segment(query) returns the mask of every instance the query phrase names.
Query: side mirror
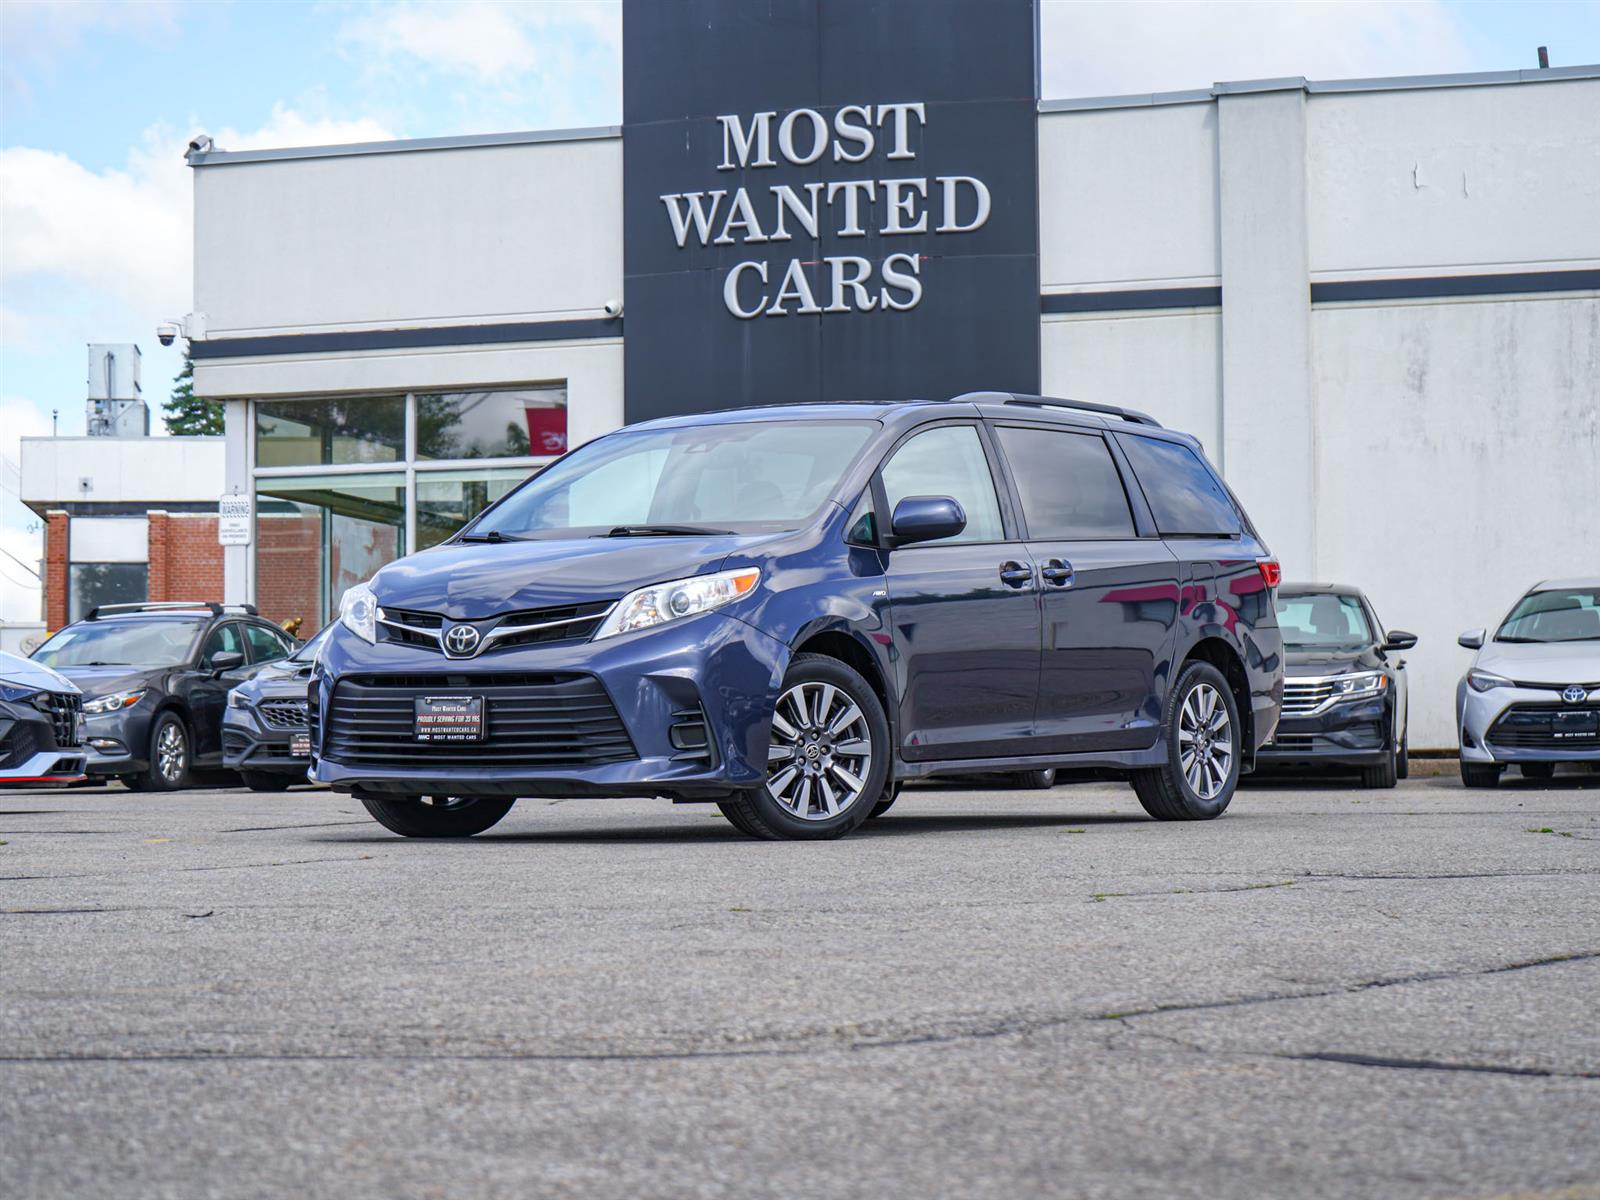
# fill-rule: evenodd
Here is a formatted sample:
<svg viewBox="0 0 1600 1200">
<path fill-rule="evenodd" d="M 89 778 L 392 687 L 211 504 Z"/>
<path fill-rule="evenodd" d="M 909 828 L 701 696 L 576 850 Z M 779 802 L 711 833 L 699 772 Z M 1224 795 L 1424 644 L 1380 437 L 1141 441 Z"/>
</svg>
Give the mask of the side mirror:
<svg viewBox="0 0 1600 1200">
<path fill-rule="evenodd" d="M 212 656 L 210 660 L 210 668 L 215 676 L 242 666 L 246 658 L 242 652 L 221 652 Z"/>
<path fill-rule="evenodd" d="M 1402 651 L 1412 649 L 1417 643 L 1418 639 L 1416 635 L 1405 631 L 1397 630 L 1390 630 L 1382 649 L 1389 651 Z"/>
<path fill-rule="evenodd" d="M 1484 645 L 1486 631 L 1481 628 L 1464 632 L 1458 638 L 1458 645 L 1464 648 L 1474 650 L 1480 649 Z"/>
<path fill-rule="evenodd" d="M 893 545 L 903 545 L 937 540 L 957 535 L 965 529 L 967 522 L 966 514 L 960 504 L 951 497 L 906 497 L 895 506 L 892 517 L 891 530 Z"/>
</svg>

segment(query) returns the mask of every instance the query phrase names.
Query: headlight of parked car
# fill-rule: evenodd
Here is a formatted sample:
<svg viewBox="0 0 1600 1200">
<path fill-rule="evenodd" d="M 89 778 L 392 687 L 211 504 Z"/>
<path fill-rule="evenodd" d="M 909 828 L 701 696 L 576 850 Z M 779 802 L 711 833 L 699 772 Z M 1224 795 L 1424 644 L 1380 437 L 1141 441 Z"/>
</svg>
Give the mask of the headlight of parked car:
<svg viewBox="0 0 1600 1200">
<path fill-rule="evenodd" d="M 1333 682 L 1333 695 L 1338 700 L 1349 700 L 1373 697 L 1382 693 L 1387 685 L 1387 676 L 1382 672 L 1366 672 L 1338 677 Z"/>
<path fill-rule="evenodd" d="M 27 687 L 0 682 L 0 700 L 16 702 L 30 699 L 41 690 L 36 687 Z"/>
<path fill-rule="evenodd" d="M 249 702 L 238 689 L 229 691 L 227 698 L 227 705 L 230 708 L 243 709 L 248 709 L 250 706 Z"/>
<path fill-rule="evenodd" d="M 593 636 L 595 640 L 661 625 L 716 609 L 752 591 L 761 577 L 758 568 L 741 568 L 671 581 L 636 590 L 623 598 L 612 610 Z"/>
<path fill-rule="evenodd" d="M 1479 692 L 1486 692 L 1497 688 L 1514 686 L 1512 681 L 1504 677 L 1474 668 L 1468 671 L 1467 682 L 1472 689 Z"/>
<path fill-rule="evenodd" d="M 146 693 L 146 688 L 102 696 L 89 700 L 82 705 L 85 715 L 98 715 L 117 711 L 137 704 Z"/>
<path fill-rule="evenodd" d="M 340 601 L 340 622 L 370 644 L 375 642 L 375 631 L 377 604 L 374 594 L 368 584 L 362 583 L 347 590 Z"/>
</svg>

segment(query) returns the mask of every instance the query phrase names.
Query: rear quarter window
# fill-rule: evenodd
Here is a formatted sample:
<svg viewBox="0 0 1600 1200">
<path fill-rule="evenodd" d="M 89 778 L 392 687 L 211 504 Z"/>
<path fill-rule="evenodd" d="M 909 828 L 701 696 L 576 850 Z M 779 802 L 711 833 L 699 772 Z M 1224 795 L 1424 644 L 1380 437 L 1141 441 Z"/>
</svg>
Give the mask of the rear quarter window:
<svg viewBox="0 0 1600 1200">
<path fill-rule="evenodd" d="M 1242 521 L 1229 495 L 1199 456 L 1180 443 L 1133 435 L 1119 435 L 1118 439 L 1132 467 L 1154 517 L 1159 532 L 1165 535 L 1235 536 L 1242 532 Z"/>
</svg>

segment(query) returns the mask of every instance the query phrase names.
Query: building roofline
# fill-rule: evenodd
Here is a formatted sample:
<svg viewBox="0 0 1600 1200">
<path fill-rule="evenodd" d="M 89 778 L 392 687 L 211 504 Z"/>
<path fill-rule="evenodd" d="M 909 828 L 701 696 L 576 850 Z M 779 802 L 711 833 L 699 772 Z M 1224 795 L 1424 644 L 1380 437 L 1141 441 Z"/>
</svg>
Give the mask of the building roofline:
<svg viewBox="0 0 1600 1200">
<path fill-rule="evenodd" d="M 1218 96 L 1275 91 L 1298 90 L 1317 95 L 1512 85 L 1592 79 L 1600 79 L 1600 64 L 1553 68 L 1487 72 L 1347 79 L 1318 81 L 1297 77 L 1226 82 L 1220 82 L 1207 89 L 1048 100 L 1039 102 L 1040 113 L 1165 106 L 1210 102 Z"/>
<path fill-rule="evenodd" d="M 398 139 L 387 141 L 239 151 L 217 150 L 191 151 L 185 155 L 190 167 L 222 166 L 256 162 L 345 157 L 546 143 L 613 139 L 621 136 L 620 126 L 596 126 L 564 129 L 412 139 Z"/>
</svg>

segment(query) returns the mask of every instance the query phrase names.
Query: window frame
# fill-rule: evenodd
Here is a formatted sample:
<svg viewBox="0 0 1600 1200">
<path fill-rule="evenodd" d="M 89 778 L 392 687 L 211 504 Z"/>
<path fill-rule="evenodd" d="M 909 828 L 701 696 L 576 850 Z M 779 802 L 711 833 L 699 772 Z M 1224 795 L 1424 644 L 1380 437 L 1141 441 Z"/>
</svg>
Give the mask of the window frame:
<svg viewBox="0 0 1600 1200">
<path fill-rule="evenodd" d="M 209 654 L 207 648 L 212 639 L 230 627 L 236 631 L 240 645 L 240 651 L 244 657 L 244 664 L 248 665 L 251 661 L 248 640 L 242 631 L 241 622 L 234 620 L 223 620 L 215 623 L 201 635 L 197 649 L 193 653 L 194 670 L 205 672 L 216 670 L 213 666 L 207 665 Z"/>
<path fill-rule="evenodd" d="M 1153 431 L 1107 431 L 1113 435 L 1109 440 L 1116 444 L 1120 461 L 1149 512 L 1151 527 L 1158 538 L 1171 539 L 1227 541 L 1260 540 L 1237 497 L 1207 458 L 1202 449 L 1182 438 L 1157 436 Z M 1228 501 L 1240 528 L 1234 533 L 1211 532 L 1190 532 L 1168 533 L 1161 530 L 1149 498 L 1144 491 L 1144 486 L 1125 451 L 1121 441 L 1129 436 L 1178 446 L 1190 453 Z"/>
<path fill-rule="evenodd" d="M 978 417 L 950 417 L 923 422 L 902 433 L 881 456 L 873 471 L 870 483 L 875 511 L 880 515 L 877 525 L 879 549 L 899 552 L 939 548 L 1017 545 L 1023 540 L 1015 509 L 1010 480 L 997 453 L 994 436 L 986 421 Z M 892 516 L 882 478 L 883 470 L 894 456 L 912 438 L 935 429 L 952 426 L 966 426 L 975 429 L 990 471 L 1001 519 L 1002 537 L 999 541 L 953 541 L 942 539 L 896 546 L 892 544 Z"/>
<path fill-rule="evenodd" d="M 1135 501 L 1129 478 L 1131 471 L 1105 429 L 1058 422 L 1000 419 L 987 422 L 993 427 L 995 447 L 1005 463 L 1008 486 L 1014 490 L 1018 524 L 1023 540 L 1046 542 L 1124 542 L 1158 535 L 1149 514 Z M 1129 512 L 1132 532 L 1124 536 L 1080 536 L 1058 537 L 1042 534 L 1034 535 L 1027 525 L 1027 515 L 1014 469 L 1004 456 L 1003 441 L 998 431 L 1004 428 L 1016 428 L 1089 437 L 1098 440 L 1106 450 Z"/>
<path fill-rule="evenodd" d="M 253 665 L 281 661 L 293 653 L 298 645 L 287 632 L 268 622 L 260 621 L 243 622 L 243 635 L 247 656 L 247 662 Z M 288 643 L 288 647 L 278 658 L 261 658 L 257 656 L 255 647 L 250 638 L 250 629 L 260 629 L 266 632 L 281 644 Z"/>
</svg>

